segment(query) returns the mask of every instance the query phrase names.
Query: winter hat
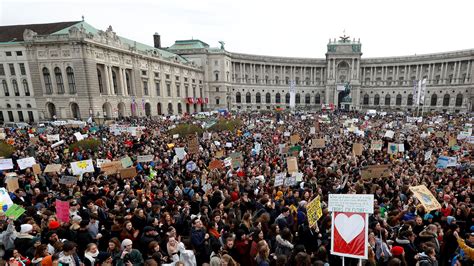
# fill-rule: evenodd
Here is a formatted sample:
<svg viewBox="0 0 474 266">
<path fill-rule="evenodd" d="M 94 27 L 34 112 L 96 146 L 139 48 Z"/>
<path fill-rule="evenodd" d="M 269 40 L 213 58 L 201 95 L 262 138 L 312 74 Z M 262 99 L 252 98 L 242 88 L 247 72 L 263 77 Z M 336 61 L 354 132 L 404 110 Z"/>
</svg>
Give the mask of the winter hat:
<svg viewBox="0 0 474 266">
<path fill-rule="evenodd" d="M 392 255 L 397 256 L 402 255 L 404 251 L 403 247 L 399 246 L 395 246 L 393 247 L 392 247 L 391 251 Z"/>
<path fill-rule="evenodd" d="M 434 219 L 432 218 L 434 218 L 432 214 L 428 213 L 424 215 L 424 220 Z"/>
<path fill-rule="evenodd" d="M 107 252 L 99 252 L 99 254 L 96 258 L 96 262 L 98 263 L 102 263 L 104 262 L 111 257 L 111 254 Z"/>
<path fill-rule="evenodd" d="M 446 194 L 445 196 L 444 194 L 444 198 L 443 196 L 444 201 L 448 201 L 452 198 L 450 196 Z"/>
<path fill-rule="evenodd" d="M 30 224 L 23 224 L 19 227 L 21 228 L 20 233 L 28 233 L 32 231 L 33 230 L 33 226 Z"/>
<path fill-rule="evenodd" d="M 82 219 L 80 216 L 76 215 L 75 214 L 72 218 L 72 221 L 78 223 L 79 223 L 83 220 Z"/>
<path fill-rule="evenodd" d="M 281 191 L 279 191 L 276 193 L 275 200 L 280 200 L 283 196 L 283 192 Z"/>
<path fill-rule="evenodd" d="M 452 216 L 447 216 L 447 224 L 450 225 L 457 220 L 456 219 L 456 218 Z"/>
<path fill-rule="evenodd" d="M 132 245 L 133 244 L 132 240 L 128 239 L 124 239 L 121 244 L 122 248 L 122 249 L 129 245 Z"/>
<path fill-rule="evenodd" d="M 238 192 L 235 191 L 231 193 L 231 198 L 233 202 L 238 200 L 239 199 L 239 195 Z"/>
<path fill-rule="evenodd" d="M 48 226 L 48 227 L 50 230 L 54 230 L 60 227 L 60 223 L 57 221 L 54 220 L 50 222 Z"/>
<path fill-rule="evenodd" d="M 474 225 L 470 227 L 470 232 L 474 232 Z"/>
</svg>

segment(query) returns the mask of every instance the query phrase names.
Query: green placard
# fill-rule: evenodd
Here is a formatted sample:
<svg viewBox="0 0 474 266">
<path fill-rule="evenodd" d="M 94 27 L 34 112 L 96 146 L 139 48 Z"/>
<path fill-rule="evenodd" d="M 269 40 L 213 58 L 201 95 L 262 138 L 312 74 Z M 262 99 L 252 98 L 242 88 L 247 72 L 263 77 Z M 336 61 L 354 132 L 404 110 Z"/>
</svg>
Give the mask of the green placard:
<svg viewBox="0 0 474 266">
<path fill-rule="evenodd" d="M 14 204 L 5 212 L 5 216 L 8 217 L 13 217 L 14 220 L 17 220 L 26 210 L 20 206 L 16 204 Z"/>
</svg>

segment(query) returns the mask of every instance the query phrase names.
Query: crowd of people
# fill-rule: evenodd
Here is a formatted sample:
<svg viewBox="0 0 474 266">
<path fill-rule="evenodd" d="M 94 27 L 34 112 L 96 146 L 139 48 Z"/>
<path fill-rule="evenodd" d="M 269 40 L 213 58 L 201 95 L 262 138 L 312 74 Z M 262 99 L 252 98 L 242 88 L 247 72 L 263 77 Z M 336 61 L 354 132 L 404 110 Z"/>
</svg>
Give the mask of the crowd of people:
<svg viewBox="0 0 474 266">
<path fill-rule="evenodd" d="M 140 127 L 137 134 L 111 131 L 112 125 L 90 125 L 80 128 L 65 126 L 25 129 L 4 129 L 5 139 L 13 139 L 14 152 L 11 157 L 14 161 L 33 156 L 43 171 L 49 164 L 62 164 L 61 171 L 35 174 L 31 168 L 6 170 L 0 172 L 0 187 L 5 187 L 8 173 L 16 172 L 19 188 L 8 193 L 12 201 L 26 210 L 19 218 L 7 217 L 4 210 L 0 212 L 0 255 L 5 265 L 119 265 L 209 265 L 213 266 L 224 265 L 358 265 L 474 265 L 473 146 L 470 138 L 456 139 L 455 149 L 450 141 L 461 132 L 472 132 L 472 117 L 465 115 L 426 115 L 422 121 L 407 121 L 405 116 L 394 114 L 371 116 L 359 113 L 318 113 L 308 114 L 269 112 L 216 115 L 202 119 L 186 116 L 176 119 L 131 119 L 116 121 L 119 125 Z M 369 216 L 368 258 L 362 261 L 331 255 L 331 213 L 327 210 L 328 196 L 332 194 L 374 194 L 374 213 Z M 199 125 L 210 119 L 242 120 L 237 128 L 198 135 L 199 152 L 190 152 L 187 136 L 171 134 L 170 129 L 179 124 Z M 97 159 L 119 160 L 129 156 L 137 172 L 136 176 L 124 178 L 118 173 L 104 174 L 97 164 Z M 274 186 L 276 174 L 287 172 L 287 159 L 295 155 L 302 178 L 293 184 Z M 408 188 L 424 184 L 442 205 L 440 209 L 428 211 Z M 77 176 L 77 182 L 65 184 L 59 181 L 65 176 L 74 176 L 70 163 L 89 159 L 94 161 L 94 171 Z M 390 166 L 389 176 L 366 179 L 361 177 L 362 168 L 377 164 Z M 88 149 L 69 149 L 70 145 L 77 142 L 76 131 L 100 141 L 100 147 Z M 306 206 L 319 195 L 323 213 L 316 223 L 309 222 Z M 68 223 L 57 215 L 56 200 L 67 201 L 70 209 Z M 235 152 L 241 153 L 240 163 L 209 167 L 214 160 L 222 161 Z M 456 166 L 437 168 L 437 158 L 442 155 L 457 158 Z M 47 139 L 47 135 L 59 134 L 64 143 L 53 148 Z M 389 143 L 402 143 L 405 148 L 397 152 L 388 152 Z M 364 148 L 361 155 L 354 155 L 353 143 L 362 143 Z M 381 151 L 370 148 L 372 140 L 383 140 Z M 137 156 L 154 155 L 149 162 L 137 162 Z M 186 152 L 182 159 L 177 156 L 175 147 L 184 147 Z M 314 139 L 325 139 L 324 147 L 313 147 Z M 281 145 L 301 147 L 293 153 Z M 388 129 L 395 133 L 393 137 L 384 136 Z M 431 150 L 429 158 L 424 155 Z M 188 167 L 191 160 L 194 167 Z"/>
</svg>

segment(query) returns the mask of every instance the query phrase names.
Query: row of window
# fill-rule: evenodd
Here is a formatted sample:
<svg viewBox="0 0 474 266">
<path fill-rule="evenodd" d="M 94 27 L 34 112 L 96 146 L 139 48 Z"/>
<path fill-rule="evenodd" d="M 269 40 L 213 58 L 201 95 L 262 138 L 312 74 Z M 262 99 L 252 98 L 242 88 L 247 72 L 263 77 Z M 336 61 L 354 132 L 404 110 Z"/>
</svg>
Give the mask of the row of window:
<svg viewBox="0 0 474 266">
<path fill-rule="evenodd" d="M 9 63 L 8 66 L 9 71 L 11 76 L 15 76 L 16 74 L 15 66 L 13 63 Z M 25 65 L 26 64 L 22 63 L 17 64 L 19 65 L 21 75 L 26 75 L 26 70 Z M 5 76 L 6 74 L 5 69 L 3 64 L 0 64 L 0 76 Z"/>
<path fill-rule="evenodd" d="M 5 55 L 8 57 L 12 56 L 12 51 L 7 51 L 6 50 Z M 21 56 L 23 55 L 22 51 L 17 51 L 15 52 L 17 56 Z"/>
<path fill-rule="evenodd" d="M 8 119 L 8 122 L 14 122 L 14 115 L 13 110 L 6 110 L 7 115 Z M 24 118 L 23 111 L 19 110 L 17 111 L 18 115 L 18 119 L 20 122 L 24 122 L 25 121 Z M 33 111 L 27 111 L 28 117 L 28 121 L 33 123 L 34 119 Z M 3 111 L 0 111 L 0 121 L 5 121 Z M 11 105 L 7 103 L 6 108 L 8 109 L 12 109 Z M 16 105 L 17 109 L 21 109 L 23 107 L 19 104 Z M 33 107 L 29 104 L 27 104 L 27 108 L 30 109 Z"/>
<path fill-rule="evenodd" d="M 237 103 L 241 103 L 242 101 L 242 97 L 240 92 L 237 92 L 235 98 L 235 102 Z M 321 104 L 321 98 L 320 94 L 316 94 L 314 98 L 314 104 Z M 251 100 L 251 96 L 250 92 L 247 92 L 245 96 L 245 103 L 252 103 Z M 266 92 L 265 97 L 265 103 L 270 104 L 271 102 L 271 94 Z M 295 103 L 300 105 L 301 101 L 301 96 L 298 92 L 295 96 Z M 261 103 L 262 99 L 261 100 L 261 95 L 260 93 L 256 93 L 255 98 L 255 103 Z M 280 93 L 276 93 L 275 98 L 275 103 L 281 103 L 281 97 Z M 311 98 L 310 94 L 306 94 L 305 97 L 305 104 L 310 104 L 311 102 Z M 289 104 L 290 102 L 290 93 L 285 94 L 285 102 Z"/>
<path fill-rule="evenodd" d="M 455 102 L 455 106 L 458 107 L 462 106 L 463 100 L 463 95 L 461 94 L 457 94 Z M 451 99 L 449 94 L 445 94 L 443 98 L 442 106 L 448 106 L 450 105 L 450 101 Z M 430 106 L 437 106 L 438 98 L 437 94 L 432 94 L 431 97 L 430 102 Z M 407 104 L 408 106 L 412 106 L 414 102 L 413 95 L 409 93 L 407 100 Z M 395 101 L 395 105 L 400 106 L 402 105 L 402 95 L 398 94 Z M 391 105 L 391 98 L 390 94 L 385 95 L 385 100 L 384 104 L 387 105 Z M 374 100 L 373 105 L 380 105 L 380 97 L 377 93 L 374 97 Z M 369 105 L 369 96 L 370 95 L 366 94 L 363 97 L 363 105 Z"/>
<path fill-rule="evenodd" d="M 145 96 L 149 96 L 150 94 L 148 86 L 148 81 L 143 81 L 143 93 Z M 166 82 L 166 97 L 172 97 L 172 94 L 171 83 Z M 160 86 L 160 82 L 155 80 L 155 84 L 156 96 L 162 96 Z M 176 88 L 176 97 L 181 97 L 181 86 L 177 85 Z M 189 86 L 184 86 L 185 90 L 185 97 L 191 97 L 189 93 Z M 192 97 L 196 98 L 196 87 L 192 86 Z M 203 89 L 204 88 L 200 87 L 200 94 L 202 97 L 203 93 Z"/>
<path fill-rule="evenodd" d="M 57 68 L 54 68 L 54 81 L 56 85 L 57 93 L 58 94 L 64 94 L 65 92 L 65 85 L 64 83 L 61 69 L 59 67 L 55 67 Z M 44 67 L 42 71 L 46 94 L 53 94 L 53 85 L 51 76 L 50 72 L 48 68 Z M 73 69 L 71 67 L 67 67 L 66 70 L 68 89 L 69 87 L 69 94 L 76 94 L 76 87 L 74 73 Z"/>
<path fill-rule="evenodd" d="M 14 96 L 20 96 L 20 92 L 17 80 L 16 79 L 12 79 L 11 82 L 12 83 Z M 29 86 L 27 81 L 28 80 L 24 79 L 22 80 L 22 84 L 24 92 L 24 96 L 30 96 Z M 2 80 L 2 85 L 4 92 L 4 96 L 10 96 L 10 92 L 8 84 L 6 80 Z"/>
</svg>

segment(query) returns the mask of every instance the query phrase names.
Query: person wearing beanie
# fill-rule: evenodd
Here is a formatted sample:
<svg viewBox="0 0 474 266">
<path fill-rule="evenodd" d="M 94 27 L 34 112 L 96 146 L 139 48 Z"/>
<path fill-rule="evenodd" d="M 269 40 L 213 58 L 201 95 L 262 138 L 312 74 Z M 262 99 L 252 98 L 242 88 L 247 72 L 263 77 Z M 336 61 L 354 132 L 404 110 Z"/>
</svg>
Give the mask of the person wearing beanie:
<svg viewBox="0 0 474 266">
<path fill-rule="evenodd" d="M 124 239 L 121 244 L 122 250 L 122 252 L 120 256 L 117 260 L 117 266 L 122 266 L 126 265 L 130 263 L 135 266 L 142 265 L 143 265 L 144 261 L 141 252 L 137 250 L 132 248 L 133 243 L 132 240 L 128 239 Z"/>
<path fill-rule="evenodd" d="M 395 245 L 403 248 L 404 252 L 404 257 L 407 263 L 407 265 L 415 265 L 416 261 L 415 256 L 418 252 L 414 243 L 416 236 L 411 230 L 406 230 L 401 232 L 400 232 L 398 236 L 395 240 Z"/>
<path fill-rule="evenodd" d="M 15 247 L 18 248 L 19 253 L 22 254 L 26 254 L 29 249 L 33 247 L 34 243 L 35 242 L 34 237 L 31 233 L 34 227 L 30 224 L 22 224 L 20 227 L 20 232 L 17 236 L 14 242 Z"/>
<path fill-rule="evenodd" d="M 394 246 L 392 247 L 390 252 L 391 252 L 393 256 L 400 256 L 404 254 L 404 250 L 403 247 L 399 246 Z"/>
<path fill-rule="evenodd" d="M 48 226 L 49 230 L 56 230 L 60 227 L 60 223 L 57 221 L 53 220 L 52 222 L 51 220 Z"/>
</svg>

